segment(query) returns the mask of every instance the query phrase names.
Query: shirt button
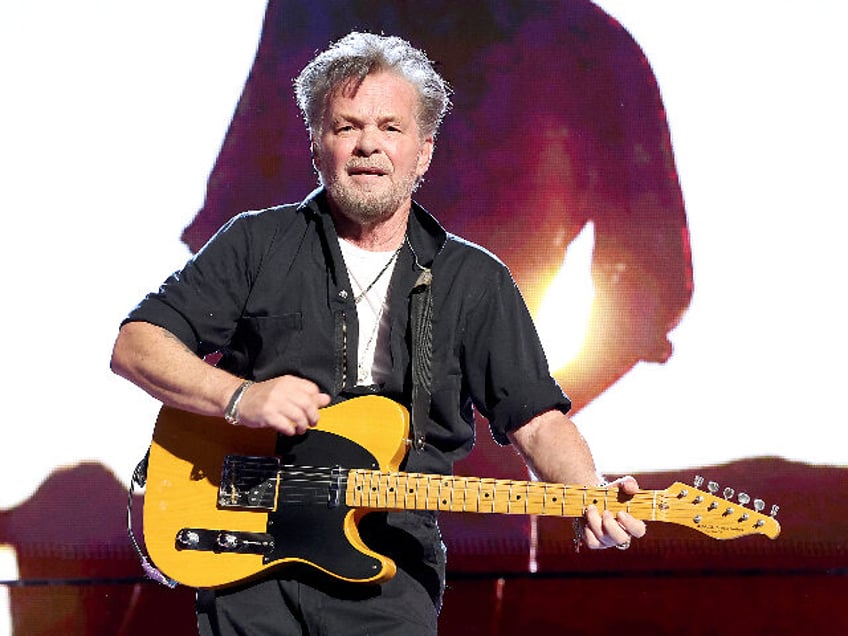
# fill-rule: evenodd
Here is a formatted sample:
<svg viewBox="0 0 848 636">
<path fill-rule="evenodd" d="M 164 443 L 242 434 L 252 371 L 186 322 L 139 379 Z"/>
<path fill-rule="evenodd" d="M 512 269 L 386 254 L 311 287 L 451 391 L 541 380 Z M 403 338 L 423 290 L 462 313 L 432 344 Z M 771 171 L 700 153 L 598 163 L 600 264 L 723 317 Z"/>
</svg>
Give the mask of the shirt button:
<svg viewBox="0 0 848 636">
<path fill-rule="evenodd" d="M 345 290 L 343 289 L 339 291 L 338 295 L 342 300 L 346 300 L 348 296 L 348 292 Z"/>
</svg>

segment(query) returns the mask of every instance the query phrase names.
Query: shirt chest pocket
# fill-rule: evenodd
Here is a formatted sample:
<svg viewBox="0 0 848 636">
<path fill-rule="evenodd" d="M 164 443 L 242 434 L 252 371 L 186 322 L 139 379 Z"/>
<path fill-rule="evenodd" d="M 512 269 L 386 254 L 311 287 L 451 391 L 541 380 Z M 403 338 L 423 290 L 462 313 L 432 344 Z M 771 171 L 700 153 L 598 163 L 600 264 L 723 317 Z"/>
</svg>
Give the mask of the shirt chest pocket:
<svg viewBox="0 0 848 636">
<path fill-rule="evenodd" d="M 297 371 L 300 366 L 303 344 L 303 317 L 301 311 L 279 315 L 261 316 L 246 316 L 240 322 L 238 332 L 238 344 L 236 348 L 244 353 L 248 366 L 253 368 L 253 376 L 257 379 L 263 379 Z"/>
</svg>

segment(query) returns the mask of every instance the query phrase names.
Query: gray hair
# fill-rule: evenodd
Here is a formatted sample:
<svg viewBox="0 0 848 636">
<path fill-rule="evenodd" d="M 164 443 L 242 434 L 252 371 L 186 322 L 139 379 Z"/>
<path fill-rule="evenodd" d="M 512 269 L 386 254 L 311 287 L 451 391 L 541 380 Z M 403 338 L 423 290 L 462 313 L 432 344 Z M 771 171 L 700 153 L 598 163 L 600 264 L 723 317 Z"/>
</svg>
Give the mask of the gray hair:
<svg viewBox="0 0 848 636">
<path fill-rule="evenodd" d="M 321 120 L 329 95 L 348 82 L 360 83 L 370 74 L 383 71 L 393 72 L 411 83 L 418 90 L 419 104 L 416 116 L 419 129 L 424 137 L 431 136 L 435 137 L 442 120 L 450 106 L 448 85 L 436 71 L 424 52 L 411 46 L 407 41 L 395 36 L 382 36 L 369 33 L 352 32 L 313 58 L 294 81 L 296 101 L 311 135 L 320 132 Z"/>
</svg>

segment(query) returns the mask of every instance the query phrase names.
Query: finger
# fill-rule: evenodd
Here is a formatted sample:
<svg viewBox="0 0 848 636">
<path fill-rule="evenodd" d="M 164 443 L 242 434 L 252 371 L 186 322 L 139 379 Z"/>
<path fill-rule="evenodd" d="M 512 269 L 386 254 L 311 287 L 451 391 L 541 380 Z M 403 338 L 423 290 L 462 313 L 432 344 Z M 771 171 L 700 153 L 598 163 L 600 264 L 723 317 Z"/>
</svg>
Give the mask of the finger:
<svg viewBox="0 0 848 636">
<path fill-rule="evenodd" d="M 316 426 L 320 417 L 320 409 L 326 406 L 330 403 L 331 399 L 329 395 L 324 393 L 318 393 L 312 397 L 311 402 L 307 405 L 306 414 L 309 426 Z"/>
<path fill-rule="evenodd" d="M 627 530 L 619 521 L 616 516 L 609 511 L 605 511 L 602 518 L 604 534 L 600 541 L 606 546 L 610 547 L 624 544 L 629 542 L 631 535 Z"/>
<path fill-rule="evenodd" d="M 582 539 L 583 544 L 590 549 L 594 550 L 604 549 L 608 547 L 601 543 L 601 542 L 597 535 L 586 525 L 583 530 Z"/>
<path fill-rule="evenodd" d="M 617 487 L 625 493 L 629 495 L 635 494 L 639 489 L 638 481 L 632 475 L 626 475 L 615 480 L 608 485 Z"/>
<path fill-rule="evenodd" d="M 319 387 L 312 381 L 297 377 L 292 377 L 287 395 L 290 402 L 296 407 L 297 411 L 288 414 L 299 426 L 315 426 L 319 418 L 319 409 L 329 404 L 331 400 L 329 395 L 320 391 Z"/>
<path fill-rule="evenodd" d="M 279 433 L 287 437 L 290 437 L 298 434 L 297 428 L 293 422 L 286 417 L 278 415 L 272 419 L 268 420 L 267 425 Z"/>
<path fill-rule="evenodd" d="M 637 519 L 627 512 L 621 511 L 616 515 L 616 519 L 628 534 L 635 538 L 641 538 L 646 535 L 647 527 L 644 521 Z"/>
<path fill-rule="evenodd" d="M 595 505 L 591 505 L 587 507 L 585 515 L 585 528 L 596 537 L 601 537 L 603 534 L 603 526 L 600 514 Z"/>
<path fill-rule="evenodd" d="M 319 408 L 325 407 L 329 405 L 331 401 L 331 395 L 322 392 L 317 395 L 316 399 L 316 403 Z"/>
<path fill-rule="evenodd" d="M 292 403 L 286 408 L 285 416 L 290 422 L 294 430 L 295 434 L 302 434 L 317 422 L 317 412 L 310 403 L 303 405 Z M 310 415 L 311 410 L 315 410 L 314 416 Z"/>
<path fill-rule="evenodd" d="M 308 422 L 304 423 L 300 423 L 296 424 L 295 429 L 295 435 L 301 435 L 307 432 L 313 425 Z"/>
<path fill-rule="evenodd" d="M 582 537 L 584 544 L 590 549 L 602 549 L 605 547 L 602 542 L 603 530 L 602 519 L 596 507 L 592 505 L 587 507 L 584 517 L 584 523 Z"/>
<path fill-rule="evenodd" d="M 636 493 L 639 489 L 639 485 L 637 480 L 633 476 L 629 476 L 625 478 L 622 484 L 622 488 L 627 495 L 632 495 Z"/>
</svg>

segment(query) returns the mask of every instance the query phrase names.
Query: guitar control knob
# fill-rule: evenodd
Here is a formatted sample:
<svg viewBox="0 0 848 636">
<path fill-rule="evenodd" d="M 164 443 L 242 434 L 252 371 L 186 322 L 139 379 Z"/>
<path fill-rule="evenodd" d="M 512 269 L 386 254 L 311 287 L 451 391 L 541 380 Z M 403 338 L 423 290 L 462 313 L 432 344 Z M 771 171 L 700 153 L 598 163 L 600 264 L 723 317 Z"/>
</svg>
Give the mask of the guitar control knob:
<svg viewBox="0 0 848 636">
<path fill-rule="evenodd" d="M 239 544 L 239 540 L 234 534 L 227 532 L 222 532 L 217 535 L 216 542 L 219 548 L 223 551 L 231 551 L 236 549 Z"/>
<path fill-rule="evenodd" d="M 200 543 L 200 535 L 195 531 L 184 529 L 176 534 L 176 542 L 178 546 L 183 549 L 196 549 Z"/>
</svg>

